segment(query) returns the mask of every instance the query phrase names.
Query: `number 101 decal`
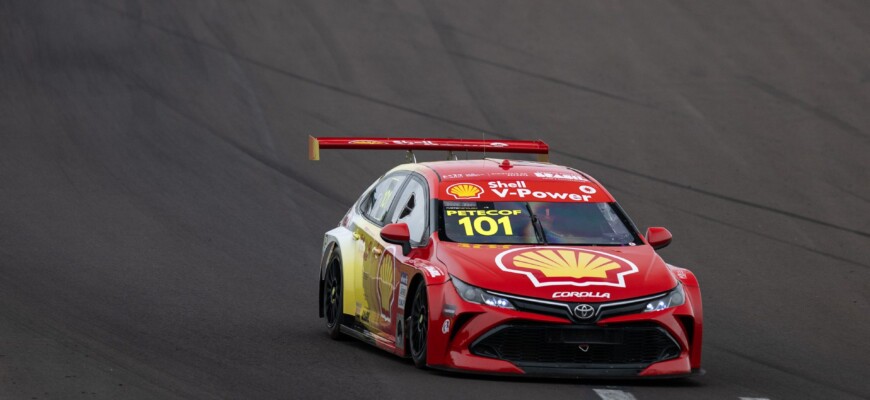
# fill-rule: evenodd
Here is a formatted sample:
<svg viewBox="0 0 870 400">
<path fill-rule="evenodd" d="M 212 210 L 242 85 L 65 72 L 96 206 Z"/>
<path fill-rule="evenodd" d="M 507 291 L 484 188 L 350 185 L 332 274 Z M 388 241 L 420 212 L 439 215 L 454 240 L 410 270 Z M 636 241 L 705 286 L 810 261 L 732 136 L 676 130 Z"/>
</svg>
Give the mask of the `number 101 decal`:
<svg viewBox="0 0 870 400">
<path fill-rule="evenodd" d="M 503 229 L 504 235 L 513 235 L 510 219 L 506 216 L 496 219 L 487 216 L 477 217 L 472 220 L 471 217 L 466 217 L 462 218 L 457 221 L 465 230 L 465 236 L 472 236 L 476 233 L 485 236 L 491 236 L 496 234 L 499 230 L 500 225 Z"/>
</svg>

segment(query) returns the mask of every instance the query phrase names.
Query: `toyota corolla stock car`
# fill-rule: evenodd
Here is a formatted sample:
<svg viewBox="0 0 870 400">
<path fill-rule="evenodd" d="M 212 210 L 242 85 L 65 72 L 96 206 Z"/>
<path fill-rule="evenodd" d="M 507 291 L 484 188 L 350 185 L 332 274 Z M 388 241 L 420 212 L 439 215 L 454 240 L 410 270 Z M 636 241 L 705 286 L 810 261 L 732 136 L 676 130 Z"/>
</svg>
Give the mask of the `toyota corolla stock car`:
<svg viewBox="0 0 870 400">
<path fill-rule="evenodd" d="M 666 228 L 650 227 L 642 235 L 610 193 L 594 178 L 575 169 L 545 162 L 549 146 L 540 141 L 503 141 L 395 138 L 310 138 L 309 158 L 318 160 L 322 149 L 392 149 L 406 151 L 409 162 L 389 170 L 364 191 L 335 228 L 325 233 L 320 268 L 319 294 L 320 314 L 331 338 L 353 337 L 410 360 L 419 367 L 475 373 L 545 377 L 681 377 L 701 373 L 702 310 L 699 284 L 691 271 L 666 263 L 657 252 L 673 240 Z M 457 160 L 454 152 L 535 153 L 540 161 L 496 159 Z M 413 150 L 442 150 L 449 153 L 446 161 L 416 163 Z"/>
</svg>

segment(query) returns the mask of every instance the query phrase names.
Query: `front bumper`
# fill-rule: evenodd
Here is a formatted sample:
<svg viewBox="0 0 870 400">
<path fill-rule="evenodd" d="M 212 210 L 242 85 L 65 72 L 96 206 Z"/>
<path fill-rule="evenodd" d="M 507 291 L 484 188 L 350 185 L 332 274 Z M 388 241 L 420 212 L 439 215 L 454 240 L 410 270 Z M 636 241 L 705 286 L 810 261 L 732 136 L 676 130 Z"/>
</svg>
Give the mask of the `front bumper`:
<svg viewBox="0 0 870 400">
<path fill-rule="evenodd" d="M 687 300 L 684 305 L 656 312 L 606 316 L 593 323 L 582 323 L 565 316 L 519 310 L 510 310 L 466 302 L 459 297 L 452 284 L 448 283 L 430 286 L 430 311 L 428 365 L 433 368 L 475 373 L 520 375 L 542 377 L 631 378 L 646 377 L 678 377 L 687 376 L 700 371 L 701 322 L 700 314 L 700 293 L 696 287 L 686 287 Z"/>
</svg>

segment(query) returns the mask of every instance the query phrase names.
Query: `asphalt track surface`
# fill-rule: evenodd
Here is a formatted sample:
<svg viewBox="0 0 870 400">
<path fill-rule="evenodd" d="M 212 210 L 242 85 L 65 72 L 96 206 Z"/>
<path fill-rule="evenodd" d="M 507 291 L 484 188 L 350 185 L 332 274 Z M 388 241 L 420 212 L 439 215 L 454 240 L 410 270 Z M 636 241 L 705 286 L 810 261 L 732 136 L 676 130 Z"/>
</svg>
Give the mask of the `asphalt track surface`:
<svg viewBox="0 0 870 400">
<path fill-rule="evenodd" d="M 774 399 L 870 399 L 870 90 L 870 4 L 862 0 L 703 1 L 346 1 L 4 0 L 0 2 L 0 399 L 350 398 L 369 399 L 592 399 L 602 395 L 594 389 L 616 389 L 639 400 L 759 397 Z M 664 225 L 675 234 L 674 244 L 660 252 L 669 262 L 694 270 L 703 285 L 705 316 L 704 377 L 668 382 L 511 380 L 460 376 L 416 369 L 410 363 L 354 341 L 331 342 L 317 316 L 316 281 L 322 233 L 335 225 L 359 192 L 403 157 L 389 152 L 324 152 L 321 163 L 305 158 L 308 134 L 518 138 L 542 138 L 554 148 L 552 161 L 586 170 L 609 187 L 640 227 Z M 420 154 L 421 159 L 443 158 L 443 154 Z"/>
</svg>

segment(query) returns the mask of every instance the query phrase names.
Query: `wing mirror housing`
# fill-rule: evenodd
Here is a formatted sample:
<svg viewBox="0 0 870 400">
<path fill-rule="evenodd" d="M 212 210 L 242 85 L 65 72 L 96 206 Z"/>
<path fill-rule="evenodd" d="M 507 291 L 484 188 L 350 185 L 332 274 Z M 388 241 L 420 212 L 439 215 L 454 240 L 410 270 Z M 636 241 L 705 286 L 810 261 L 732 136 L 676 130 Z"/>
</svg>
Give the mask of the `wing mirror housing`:
<svg viewBox="0 0 870 400">
<path fill-rule="evenodd" d="M 380 235 L 381 239 L 388 243 L 400 245 L 402 248 L 403 255 L 407 255 L 411 252 L 410 235 L 407 223 L 394 223 L 384 226 L 381 230 Z"/>
<path fill-rule="evenodd" d="M 667 246 L 671 243 L 672 239 L 672 235 L 666 228 L 662 227 L 649 227 L 646 232 L 646 237 L 647 241 L 653 248 L 657 250 L 663 248 Z"/>
</svg>

